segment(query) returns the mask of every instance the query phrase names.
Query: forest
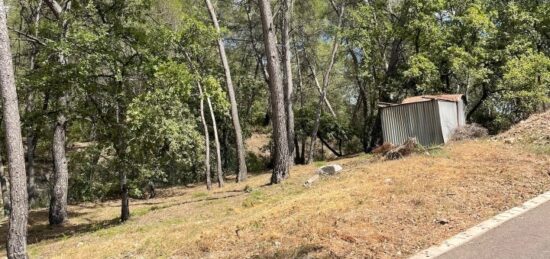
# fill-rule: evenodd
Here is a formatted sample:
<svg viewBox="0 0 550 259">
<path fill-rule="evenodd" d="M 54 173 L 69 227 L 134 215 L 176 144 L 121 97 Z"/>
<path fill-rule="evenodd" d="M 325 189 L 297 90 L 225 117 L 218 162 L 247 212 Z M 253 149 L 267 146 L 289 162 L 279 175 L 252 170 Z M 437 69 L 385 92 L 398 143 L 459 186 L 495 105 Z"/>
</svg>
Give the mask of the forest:
<svg viewBox="0 0 550 259">
<path fill-rule="evenodd" d="M 289 169 L 296 164 L 308 164 L 324 158 L 319 148 L 337 157 L 369 151 L 383 143 L 378 105 L 382 103 L 398 103 L 406 97 L 428 94 L 463 94 L 467 100 L 466 120 L 482 125 L 495 134 L 539 111 L 548 109 L 550 101 L 550 1 L 539 0 L 161 0 L 0 0 L 0 82 L 2 89 L 2 140 L 0 159 L 6 166 L 0 177 L 4 213 L 9 219 L 7 254 L 10 258 L 26 258 L 27 213 L 29 209 L 48 207 L 50 225 L 62 225 L 67 219 L 67 204 L 120 199 L 120 221 L 130 218 L 130 199 L 142 199 L 155 196 L 155 189 L 173 186 L 204 185 L 206 190 L 214 190 L 228 181 L 246 182 L 248 175 L 271 170 L 270 184 L 278 184 L 291 177 Z M 246 151 L 246 141 L 256 134 L 268 134 L 267 158 Z"/>
</svg>

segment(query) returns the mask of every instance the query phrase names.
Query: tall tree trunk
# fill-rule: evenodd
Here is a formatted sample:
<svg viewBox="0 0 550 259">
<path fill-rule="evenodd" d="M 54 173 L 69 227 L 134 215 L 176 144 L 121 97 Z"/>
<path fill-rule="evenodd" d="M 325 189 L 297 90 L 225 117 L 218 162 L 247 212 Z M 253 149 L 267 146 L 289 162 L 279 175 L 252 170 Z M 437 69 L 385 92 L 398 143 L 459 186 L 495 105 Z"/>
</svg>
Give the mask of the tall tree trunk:
<svg viewBox="0 0 550 259">
<path fill-rule="evenodd" d="M 303 85 L 302 72 L 301 67 L 302 65 L 300 61 L 299 55 L 295 55 L 296 59 L 296 63 L 298 76 L 298 86 L 300 105 L 300 109 L 304 109 L 304 98 Z M 304 164 L 305 162 L 305 149 L 307 137 L 303 135 L 301 143 L 301 151 L 297 150 L 296 151 L 296 161 L 300 163 L 300 164 Z M 298 143 L 298 135 L 297 133 L 295 137 L 296 139 L 296 143 Z M 298 149 L 300 144 L 296 144 L 296 149 Z M 298 53 L 296 46 L 295 48 L 295 53 Z M 304 127 L 302 124 L 302 128 Z"/>
<path fill-rule="evenodd" d="M 66 126 L 67 120 L 63 112 L 60 112 L 57 116 L 57 118 L 54 130 L 52 149 L 54 164 L 54 181 L 51 194 L 49 213 L 49 221 L 50 225 L 56 225 L 64 223 L 67 217 L 67 201 L 68 179 L 68 164 L 65 151 L 66 137 Z M 62 96 L 58 102 L 62 107 L 66 106 L 66 97 Z"/>
<path fill-rule="evenodd" d="M 293 162 L 296 151 L 294 143 L 295 134 L 293 104 L 293 83 L 291 59 L 290 38 L 291 20 L 293 0 L 283 0 L 284 17 L 283 18 L 283 28 L 282 39 L 283 51 L 282 51 L 284 63 L 284 83 L 285 109 L 287 117 L 287 133 L 289 150 L 289 154 L 292 162 Z"/>
<path fill-rule="evenodd" d="M 0 0 L 0 80 L 3 109 L 3 121 L 5 132 L 5 140 L 7 155 L 8 168 L 10 179 L 10 187 L 11 208 L 8 226 L 7 255 L 10 258 L 26 258 L 28 207 L 28 202 L 26 180 L 26 174 L 24 156 L 24 150 L 22 140 L 19 110 L 12 60 L 9 35 L 7 25 L 6 8 L 4 4 L 4 0 Z"/>
<path fill-rule="evenodd" d="M 35 178 L 35 169 L 34 162 L 36 147 L 38 143 L 38 127 L 30 123 L 27 135 L 27 154 L 26 152 L 27 163 L 26 168 L 27 168 L 28 202 L 29 208 L 32 208 L 38 195 L 36 191 Z M 40 11 L 42 7 L 43 2 L 44 1 L 40 0 L 37 5 L 35 10 L 33 12 L 33 22 L 34 28 L 32 29 L 33 33 L 32 33 L 35 38 L 38 38 L 38 29 L 40 18 Z M 29 61 L 29 70 L 33 71 L 35 68 L 35 60 L 38 53 L 38 49 L 36 45 L 31 46 L 31 53 Z M 25 113 L 30 113 L 32 109 L 33 96 L 32 91 L 27 98 L 27 103 L 25 106 Z M 47 98 L 45 98 L 44 111 L 47 107 Z"/>
<path fill-rule="evenodd" d="M 319 100 L 318 105 L 314 126 L 311 135 L 311 139 L 310 148 L 307 161 L 305 162 L 308 164 L 312 162 L 313 158 L 315 142 L 319 128 L 320 124 L 320 120 L 322 112 L 322 106 L 324 99 L 325 101 L 327 91 L 329 86 L 330 74 L 334 65 L 335 60 L 339 45 L 340 40 L 338 36 L 338 31 L 334 38 L 332 48 L 330 61 L 326 71 L 323 78 L 323 86 Z M 338 21 L 338 28 L 341 28 L 343 19 L 344 9 L 345 4 L 341 4 L 340 11 Z"/>
<path fill-rule="evenodd" d="M 130 218 L 129 199 L 129 191 L 127 179 L 127 171 L 126 171 L 129 166 L 126 159 L 126 143 L 124 143 L 123 137 L 119 135 L 117 143 L 115 144 L 115 148 L 116 154 L 120 162 L 119 167 L 119 181 L 120 185 L 121 207 L 121 211 L 120 218 L 121 222 L 125 222 Z M 120 109 L 117 104 L 116 119 L 118 125 L 120 125 L 120 121 L 122 121 L 120 117 Z M 120 133 L 123 130 L 119 129 Z"/>
<path fill-rule="evenodd" d="M 217 167 L 218 185 L 220 188 L 223 187 L 224 183 L 223 178 L 222 161 L 221 157 L 220 144 L 218 136 L 218 132 L 216 120 L 212 104 L 210 97 L 207 97 L 207 101 L 210 111 L 210 112 L 212 123 L 214 134 L 216 150 L 216 158 L 217 164 L 216 162 Z"/>
<path fill-rule="evenodd" d="M 211 190 L 212 186 L 211 181 L 210 160 L 210 143 L 208 127 L 206 122 L 206 118 L 204 110 L 204 96 L 203 92 L 202 87 L 199 82 L 197 85 L 199 90 L 200 98 L 200 110 L 201 122 L 203 126 L 205 139 L 205 171 L 207 190 Z"/>
<path fill-rule="evenodd" d="M 54 182 L 52 190 L 49 211 L 49 221 L 50 225 L 56 225 L 61 224 L 67 219 L 67 207 L 68 177 L 68 170 L 66 154 L 66 129 L 67 119 L 64 112 L 67 106 L 67 97 L 65 93 L 62 93 L 58 99 L 58 103 L 61 111 L 58 112 L 56 122 L 54 128 L 54 132 L 52 144 L 52 151 L 54 163 Z M 62 31 L 61 39 L 65 39 L 67 28 L 67 20 L 63 18 L 65 12 L 70 9 L 71 1 L 69 1 L 65 4 L 66 11 L 55 0 L 45 0 L 46 3 L 58 20 Z M 61 65 L 66 65 L 67 61 L 64 55 L 60 53 L 59 55 L 59 61 Z"/>
<path fill-rule="evenodd" d="M 237 182 L 244 181 L 247 177 L 247 170 L 245 156 L 245 150 L 240 122 L 239 118 L 237 105 L 230 69 L 223 42 L 222 38 L 218 38 L 218 44 L 219 52 L 225 74 L 226 85 L 230 103 L 231 113 L 233 126 L 235 131 L 236 143 L 236 147 L 238 162 L 238 169 Z M 205 0 L 209 12 L 213 23 L 217 32 L 219 33 L 221 32 L 220 28 L 213 5 L 211 4 L 210 0 Z"/>
<path fill-rule="evenodd" d="M 290 162 L 287 132 L 287 118 L 285 110 L 284 91 L 280 71 L 279 57 L 276 42 L 275 29 L 273 23 L 273 17 L 269 0 L 259 0 L 260 9 L 263 32 L 265 51 L 268 61 L 269 82 L 270 90 L 272 113 L 274 149 L 274 167 L 271 180 L 271 184 L 277 184 L 289 176 L 289 168 Z"/>
</svg>

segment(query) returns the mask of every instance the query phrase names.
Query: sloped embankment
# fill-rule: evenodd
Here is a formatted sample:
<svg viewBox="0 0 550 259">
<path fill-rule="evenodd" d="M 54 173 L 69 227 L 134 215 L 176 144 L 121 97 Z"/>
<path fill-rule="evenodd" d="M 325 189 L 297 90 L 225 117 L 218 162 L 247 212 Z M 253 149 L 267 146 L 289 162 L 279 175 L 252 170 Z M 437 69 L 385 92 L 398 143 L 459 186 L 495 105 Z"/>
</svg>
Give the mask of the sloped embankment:
<svg viewBox="0 0 550 259">
<path fill-rule="evenodd" d="M 530 198 L 550 189 L 550 155 L 534 152 L 517 145 L 508 145 L 498 142 L 482 140 L 457 142 L 438 149 L 433 149 L 430 154 L 415 154 L 398 161 L 377 161 L 366 155 L 338 160 L 345 170 L 338 176 L 322 178 L 308 189 L 302 185 L 315 172 L 316 166 L 294 166 L 289 179 L 279 186 L 265 186 L 271 175 L 265 174 L 251 177 L 244 183 L 228 183 L 225 187 L 208 193 L 203 186 L 162 190 L 158 198 L 145 201 L 131 201 L 132 219 L 123 225 L 115 220 L 120 212 L 119 201 L 71 206 L 69 223 L 62 227 L 51 228 L 47 226 L 47 210 L 32 211 L 29 232 L 31 257 L 100 258 L 143 257 L 223 258 L 288 258 L 299 257 L 404 258 L 458 233 L 498 213 L 520 204 Z M 4 232 L 7 226 L 5 219 L 0 225 Z"/>
<path fill-rule="evenodd" d="M 496 139 L 503 140 L 509 143 L 513 143 L 515 142 L 539 145 L 540 146 L 550 145 L 550 110 L 542 113 L 532 115 L 527 119 L 520 122 L 507 131 L 497 136 Z"/>
</svg>

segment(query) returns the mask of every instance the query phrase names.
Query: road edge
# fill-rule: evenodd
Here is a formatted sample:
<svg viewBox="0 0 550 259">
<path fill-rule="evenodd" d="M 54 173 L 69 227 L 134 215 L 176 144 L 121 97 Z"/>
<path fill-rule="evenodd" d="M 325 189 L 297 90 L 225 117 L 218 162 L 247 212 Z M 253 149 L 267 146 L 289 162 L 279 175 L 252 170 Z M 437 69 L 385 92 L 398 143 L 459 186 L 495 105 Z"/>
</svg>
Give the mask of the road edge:
<svg viewBox="0 0 550 259">
<path fill-rule="evenodd" d="M 550 190 L 525 202 L 521 205 L 510 209 L 476 225 L 442 242 L 441 244 L 433 246 L 418 253 L 408 259 L 418 259 L 435 258 L 470 241 L 475 238 L 500 225 L 533 209 L 546 202 L 550 201 Z"/>
</svg>

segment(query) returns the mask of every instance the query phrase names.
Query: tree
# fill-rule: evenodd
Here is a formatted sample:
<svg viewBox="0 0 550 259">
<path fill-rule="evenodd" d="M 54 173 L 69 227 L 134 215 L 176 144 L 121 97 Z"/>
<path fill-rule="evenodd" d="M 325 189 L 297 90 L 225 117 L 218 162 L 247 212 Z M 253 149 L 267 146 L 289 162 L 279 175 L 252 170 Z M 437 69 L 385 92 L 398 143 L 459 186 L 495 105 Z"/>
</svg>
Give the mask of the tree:
<svg viewBox="0 0 550 259">
<path fill-rule="evenodd" d="M 67 209 L 68 177 L 68 163 L 66 155 L 66 138 L 67 118 L 64 112 L 67 106 L 67 93 L 63 92 L 58 93 L 58 103 L 59 109 L 54 126 L 54 131 L 52 145 L 52 154 L 54 162 L 54 180 L 51 195 L 49 214 L 49 224 L 54 225 L 63 224 L 67 217 Z M 60 40 L 64 41 L 67 31 L 67 20 L 63 17 L 71 5 L 71 1 L 66 2 L 64 10 L 55 0 L 46 0 L 46 3 L 58 21 L 60 29 Z M 67 65 L 67 57 L 62 53 L 58 53 L 58 62 L 63 66 Z"/>
<path fill-rule="evenodd" d="M 323 79 L 323 86 L 320 95 L 317 109 L 316 114 L 315 121 L 311 135 L 311 140 L 308 157 L 305 163 L 311 163 L 313 160 L 313 156 L 315 144 L 318 134 L 320 123 L 322 111 L 322 107 L 323 103 L 326 99 L 327 91 L 330 81 L 330 75 L 332 71 L 335 62 L 336 56 L 340 43 L 340 39 L 338 36 L 338 31 L 334 37 L 332 47 L 331 54 L 328 66 L 325 72 Z M 344 13 L 344 9 L 345 5 L 341 4 L 340 10 L 334 10 L 338 12 L 338 29 L 342 26 L 342 22 Z M 317 79 L 315 75 L 315 70 L 312 68 L 316 83 L 318 85 Z"/>
<path fill-rule="evenodd" d="M 208 190 L 211 190 L 212 187 L 211 182 L 210 159 L 210 141 L 207 123 L 204 108 L 204 98 L 205 100 L 204 93 L 202 87 L 200 83 L 197 83 L 197 87 L 199 91 L 200 97 L 200 111 L 201 123 L 202 123 L 205 140 L 205 167 L 206 185 Z"/>
<path fill-rule="evenodd" d="M 267 58 L 269 77 L 269 84 L 271 100 L 271 105 L 273 117 L 272 120 L 274 147 L 274 167 L 271 179 L 271 184 L 277 184 L 289 176 L 290 159 L 289 154 L 287 131 L 287 118 L 285 110 L 285 104 L 284 89 L 280 73 L 279 55 L 278 54 L 274 24 L 269 0 L 259 0 L 259 5 L 260 9 L 263 32 L 265 51 Z"/>
<path fill-rule="evenodd" d="M 287 117 L 287 130 L 289 153 L 291 159 L 294 159 L 296 151 L 294 143 L 295 135 L 294 122 L 293 99 L 293 84 L 291 56 L 290 39 L 291 21 L 293 0 L 283 0 L 283 9 L 284 13 L 283 18 L 282 42 L 283 48 L 282 55 L 283 53 L 284 71 L 284 83 L 285 109 Z"/>
<path fill-rule="evenodd" d="M 218 45 L 220 58 L 224 69 L 227 91 L 229 98 L 231 110 L 231 115 L 234 129 L 235 133 L 237 154 L 238 158 L 238 169 L 237 182 L 244 181 L 247 177 L 247 169 L 245 157 L 246 153 L 243 140 L 241 125 L 240 123 L 237 105 L 233 83 L 231 76 L 231 72 L 228 61 L 223 41 L 221 37 L 218 37 L 217 41 Z M 211 18 L 215 28 L 218 34 L 222 33 L 221 32 L 216 13 L 213 6 L 209 0 L 205 0 Z"/>
<path fill-rule="evenodd" d="M 7 252 L 8 258 L 26 258 L 28 204 L 26 176 L 23 145 L 22 140 L 19 109 L 12 60 L 12 56 L 8 31 L 7 20 L 7 11 L 3 0 L 0 0 L 0 80 L 3 108 L 3 121 L 5 132 L 5 139 L 7 154 L 8 169 L 10 178 L 10 189 L 11 209 L 9 218 Z"/>
</svg>

